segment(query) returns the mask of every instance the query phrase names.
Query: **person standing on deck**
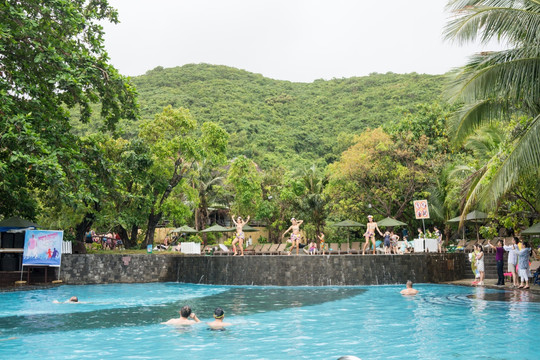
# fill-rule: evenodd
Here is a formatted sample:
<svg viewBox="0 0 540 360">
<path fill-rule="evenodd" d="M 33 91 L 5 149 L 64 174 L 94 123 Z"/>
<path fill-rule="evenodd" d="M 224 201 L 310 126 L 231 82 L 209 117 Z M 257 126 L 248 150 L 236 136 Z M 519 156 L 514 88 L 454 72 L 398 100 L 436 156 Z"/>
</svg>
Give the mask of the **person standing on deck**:
<svg viewBox="0 0 540 360">
<path fill-rule="evenodd" d="M 492 248 L 496 250 L 496 259 L 497 267 L 498 281 L 496 285 L 499 286 L 504 286 L 504 273 L 503 269 L 504 261 L 504 254 L 505 250 L 503 246 L 503 242 L 502 240 L 498 240 L 497 245 L 496 247 L 491 244 L 491 241 L 487 244 Z"/>
<path fill-rule="evenodd" d="M 366 248 L 369 244 L 370 239 L 373 247 L 373 254 L 376 254 L 375 237 L 375 229 L 382 237 L 383 235 L 379 228 L 378 227 L 377 223 L 373 221 L 373 217 L 372 215 L 368 215 L 368 222 L 366 226 L 367 228 L 366 233 L 364 234 L 366 241 L 364 244 L 362 253 L 364 256 Z"/>
<path fill-rule="evenodd" d="M 238 243 L 240 248 L 241 254 L 241 256 L 244 256 L 244 251 L 243 244 L 245 237 L 245 235 L 243 231 L 243 227 L 249 222 L 250 218 L 250 216 L 247 217 L 246 221 L 243 221 L 242 217 L 239 216 L 235 222 L 235 218 L 234 214 L 232 217 L 232 221 L 236 227 L 236 234 L 235 238 L 232 243 L 234 253 L 233 256 L 237 256 L 236 243 Z"/>
<path fill-rule="evenodd" d="M 512 273 L 513 283 L 513 287 L 518 287 L 518 280 L 516 270 L 516 266 L 518 262 L 518 257 L 517 253 L 518 249 L 518 245 L 520 241 L 517 237 L 513 237 L 512 244 L 513 245 L 504 245 L 503 247 L 505 251 L 508 251 L 508 271 Z"/>
<path fill-rule="evenodd" d="M 291 243 L 291 247 L 289 253 L 290 256 L 295 246 L 296 248 L 296 255 L 299 255 L 299 249 L 301 237 L 301 235 L 299 230 L 299 226 L 303 223 L 303 220 L 297 220 L 293 217 L 291 220 L 292 225 L 283 233 L 282 238 L 290 231 L 292 230 L 291 236 L 290 239 Z"/>
</svg>

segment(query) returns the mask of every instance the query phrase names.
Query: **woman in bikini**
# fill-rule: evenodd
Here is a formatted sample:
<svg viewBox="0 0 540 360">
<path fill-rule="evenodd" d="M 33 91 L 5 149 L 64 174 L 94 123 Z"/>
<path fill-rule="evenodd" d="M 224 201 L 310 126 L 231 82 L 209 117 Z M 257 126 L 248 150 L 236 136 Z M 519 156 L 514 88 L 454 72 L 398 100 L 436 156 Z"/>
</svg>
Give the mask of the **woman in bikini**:
<svg viewBox="0 0 540 360">
<path fill-rule="evenodd" d="M 303 220 L 297 220 L 294 218 L 291 219 L 292 225 L 283 233 L 282 238 L 290 231 L 292 230 L 291 237 L 290 236 L 291 247 L 289 252 L 289 256 L 291 253 L 295 246 L 296 246 L 296 255 L 300 254 L 299 253 L 299 246 L 301 237 L 299 229 L 299 227 L 303 222 Z"/>
<path fill-rule="evenodd" d="M 373 216 L 368 214 L 367 232 L 364 234 L 366 241 L 364 244 L 362 253 L 364 256 L 366 248 L 369 244 L 370 239 L 371 240 L 373 247 L 373 254 L 376 254 L 375 241 L 375 230 L 377 230 L 380 235 L 384 236 L 378 227 L 377 223 L 373 221 Z"/>
<path fill-rule="evenodd" d="M 233 256 L 237 255 L 236 244 L 237 243 L 238 243 L 240 248 L 241 254 L 241 256 L 244 256 L 243 246 L 244 238 L 245 240 L 245 235 L 243 231 L 243 227 L 249 222 L 250 218 L 250 216 L 247 217 L 246 221 L 243 221 L 242 217 L 239 216 L 235 222 L 235 218 L 234 214 L 232 217 L 232 221 L 236 227 L 236 234 L 235 238 L 232 243 L 234 254 Z"/>
</svg>

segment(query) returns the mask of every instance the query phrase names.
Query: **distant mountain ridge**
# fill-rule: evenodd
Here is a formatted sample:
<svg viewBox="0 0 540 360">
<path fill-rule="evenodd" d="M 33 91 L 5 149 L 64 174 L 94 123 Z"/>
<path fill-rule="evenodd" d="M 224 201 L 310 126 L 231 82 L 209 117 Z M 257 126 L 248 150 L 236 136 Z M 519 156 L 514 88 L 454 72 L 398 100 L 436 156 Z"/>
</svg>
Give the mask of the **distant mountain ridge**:
<svg viewBox="0 0 540 360">
<path fill-rule="evenodd" d="M 416 104 L 429 103 L 439 100 L 444 82 L 444 75 L 398 74 L 372 74 L 368 76 L 327 80 L 316 80 L 311 83 L 297 83 L 267 78 L 261 75 L 226 66 L 203 64 L 189 64 L 181 67 L 169 68 L 158 67 L 132 79 L 138 91 L 142 119 L 151 118 L 168 105 L 188 108 L 199 122 L 214 121 L 224 127 L 230 134 L 230 156 L 245 155 L 254 160 L 264 169 L 280 164 L 288 166 L 298 162 L 326 164 L 335 161 L 351 143 L 354 134 L 360 134 L 364 129 L 376 127 L 400 117 L 404 113 L 415 110 Z M 126 136 L 136 136 L 138 124 L 122 122 Z"/>
</svg>

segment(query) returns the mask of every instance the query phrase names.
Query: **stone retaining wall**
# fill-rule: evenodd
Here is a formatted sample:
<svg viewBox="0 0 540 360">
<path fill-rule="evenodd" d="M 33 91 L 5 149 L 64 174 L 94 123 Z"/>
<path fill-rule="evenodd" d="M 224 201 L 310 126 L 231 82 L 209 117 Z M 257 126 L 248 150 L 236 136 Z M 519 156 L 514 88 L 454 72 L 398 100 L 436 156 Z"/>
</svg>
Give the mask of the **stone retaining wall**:
<svg viewBox="0 0 540 360">
<path fill-rule="evenodd" d="M 90 284 L 113 283 L 134 283 L 155 282 L 176 281 L 177 277 L 178 260 L 179 256 L 155 255 L 149 255 L 145 254 L 137 255 L 81 254 L 63 254 L 60 273 L 60 277 L 66 284 Z"/>
<path fill-rule="evenodd" d="M 422 254 L 407 255 L 374 255 L 290 256 L 247 256 L 243 257 L 221 256 L 130 255 L 63 255 L 60 278 L 67 284 L 126 283 L 139 282 L 174 281 L 193 283 L 237 285 L 306 285 L 310 286 L 333 285 L 367 285 L 403 283 L 409 279 L 417 283 L 435 283 L 462 279 L 468 266 L 465 254 Z"/>
</svg>

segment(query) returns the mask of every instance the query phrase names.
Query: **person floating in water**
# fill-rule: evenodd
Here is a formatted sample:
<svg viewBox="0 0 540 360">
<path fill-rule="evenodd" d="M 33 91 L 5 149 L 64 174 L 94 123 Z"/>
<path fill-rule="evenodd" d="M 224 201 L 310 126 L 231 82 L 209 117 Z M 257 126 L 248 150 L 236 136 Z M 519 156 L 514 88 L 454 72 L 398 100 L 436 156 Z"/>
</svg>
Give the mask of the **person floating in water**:
<svg viewBox="0 0 540 360">
<path fill-rule="evenodd" d="M 243 231 L 243 227 L 249 222 L 250 218 L 250 216 L 247 217 L 246 221 L 243 221 L 242 217 L 239 216 L 235 222 L 235 217 L 233 214 L 232 219 L 232 220 L 237 229 L 236 232 L 236 236 L 232 243 L 233 250 L 234 252 L 233 256 L 237 255 L 236 244 L 237 243 L 238 243 L 240 248 L 241 256 L 244 256 L 244 251 L 243 244 L 245 237 L 245 235 Z"/>
<path fill-rule="evenodd" d="M 296 248 L 296 255 L 298 255 L 299 251 L 301 236 L 299 229 L 300 226 L 303 222 L 303 220 L 297 220 L 293 217 L 291 220 L 292 225 L 283 233 L 282 238 L 290 231 L 292 230 L 291 236 L 289 241 L 291 242 L 291 247 L 289 253 L 290 256 L 295 246 Z"/>
<path fill-rule="evenodd" d="M 368 220 L 366 233 L 364 234 L 366 241 L 364 244 L 362 253 L 364 256 L 366 248 L 369 244 L 370 239 L 373 247 L 373 254 L 376 254 L 375 232 L 375 229 L 382 237 L 383 235 L 379 228 L 378 227 L 377 223 L 373 221 L 373 217 L 372 215 L 368 215 Z"/>
<path fill-rule="evenodd" d="M 406 289 L 401 290 L 400 294 L 401 293 L 403 295 L 414 295 L 418 294 L 419 291 L 415 289 L 413 289 L 413 285 L 412 281 L 408 280 L 406 284 Z"/>
<path fill-rule="evenodd" d="M 182 307 L 180 311 L 180 318 L 175 318 L 171 319 L 166 322 L 165 322 L 161 324 L 170 325 L 192 325 L 196 323 L 199 323 L 200 321 L 196 315 L 192 311 L 190 307 L 186 305 L 186 306 Z"/>
<path fill-rule="evenodd" d="M 216 308 L 213 315 L 215 320 L 212 322 L 208 323 L 211 329 L 218 329 L 216 330 L 222 329 L 226 326 L 231 326 L 232 324 L 231 323 L 227 323 L 223 321 L 225 316 L 224 312 L 222 308 L 218 307 L 219 308 Z"/>
<path fill-rule="evenodd" d="M 72 296 L 72 297 L 64 302 L 59 302 L 56 300 L 55 300 L 52 302 L 58 304 L 63 303 L 79 303 L 78 297 L 74 296 Z"/>
</svg>

